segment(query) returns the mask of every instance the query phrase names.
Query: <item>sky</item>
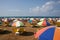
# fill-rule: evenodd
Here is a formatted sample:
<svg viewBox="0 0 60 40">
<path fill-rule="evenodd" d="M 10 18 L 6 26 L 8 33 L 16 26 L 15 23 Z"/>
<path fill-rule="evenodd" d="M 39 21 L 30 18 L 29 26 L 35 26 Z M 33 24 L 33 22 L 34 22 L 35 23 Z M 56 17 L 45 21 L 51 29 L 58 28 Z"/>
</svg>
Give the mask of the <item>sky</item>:
<svg viewBox="0 0 60 40">
<path fill-rule="evenodd" d="M 60 0 L 0 0 L 0 16 L 60 16 Z"/>
</svg>

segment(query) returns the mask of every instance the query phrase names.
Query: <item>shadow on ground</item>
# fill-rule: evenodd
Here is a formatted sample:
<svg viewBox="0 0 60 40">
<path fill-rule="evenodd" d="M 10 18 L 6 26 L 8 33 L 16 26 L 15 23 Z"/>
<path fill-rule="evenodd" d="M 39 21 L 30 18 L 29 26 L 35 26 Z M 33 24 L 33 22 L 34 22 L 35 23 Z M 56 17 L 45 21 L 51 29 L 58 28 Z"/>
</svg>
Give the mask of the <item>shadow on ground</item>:
<svg viewBox="0 0 60 40">
<path fill-rule="evenodd" d="M 38 26 L 34 26 L 31 28 L 41 28 Z"/>
<path fill-rule="evenodd" d="M 26 36 L 31 36 L 35 34 L 32 32 L 25 32 L 19 35 Z"/>
<path fill-rule="evenodd" d="M 4 31 L 2 31 L 1 30 L 0 35 L 3 34 L 8 34 L 13 32 L 6 30 Z"/>
</svg>

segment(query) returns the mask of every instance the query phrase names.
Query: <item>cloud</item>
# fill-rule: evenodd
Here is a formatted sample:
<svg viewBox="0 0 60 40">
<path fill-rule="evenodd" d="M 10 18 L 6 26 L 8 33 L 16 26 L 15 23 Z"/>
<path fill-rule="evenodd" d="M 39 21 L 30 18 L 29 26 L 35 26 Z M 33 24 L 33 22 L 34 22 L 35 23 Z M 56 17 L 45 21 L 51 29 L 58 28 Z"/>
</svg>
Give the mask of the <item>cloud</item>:
<svg viewBox="0 0 60 40">
<path fill-rule="evenodd" d="M 56 2 L 50 1 L 52 2 L 48 2 L 43 5 L 40 7 L 38 6 L 34 8 L 30 8 L 30 10 L 29 8 L 30 12 L 38 13 L 39 12 L 47 12 L 53 9 L 53 7 L 55 3 Z"/>
<path fill-rule="evenodd" d="M 29 8 L 29 12 L 38 13 L 40 9 L 40 7 L 38 6 L 34 8 Z"/>
<path fill-rule="evenodd" d="M 53 1 L 49 2 L 48 2 L 43 5 L 40 9 L 41 12 L 48 12 L 53 9 L 53 7 L 55 2 L 51 2 Z"/>
<path fill-rule="evenodd" d="M 10 7 L 7 7 L 5 6 L 5 7 L 4 6 L 0 6 L 0 16 L 2 15 L 2 16 L 8 15 L 9 16 L 9 15 L 12 15 L 12 16 L 36 16 L 37 15 L 37 16 L 56 16 L 56 15 L 59 16 L 60 15 L 60 1 L 50 1 L 45 3 L 45 4 L 43 4 L 42 6 L 37 5 L 37 6 L 33 7 L 32 8 L 29 8 L 30 6 L 28 7 L 27 5 L 26 8 L 21 8 L 20 7 L 18 8 L 16 7 L 16 8 L 10 8 Z M 33 5 L 34 6 L 34 5 Z M 29 8 L 29 9 L 28 9 Z M 4 14 L 4 15 L 3 15 Z"/>
<path fill-rule="evenodd" d="M 47 2 L 43 5 L 39 7 L 40 6 L 33 7 L 35 8 L 30 8 L 29 11 L 30 9 L 30 13 L 37 13 L 37 15 L 41 14 L 42 15 L 46 15 L 44 16 L 48 15 L 55 15 L 53 16 L 58 15 L 60 14 L 60 11 L 59 13 L 60 10 L 59 10 L 55 10 L 60 8 L 58 8 L 60 4 L 60 1 L 55 2 L 53 1 L 49 1 L 51 2 Z M 50 13 L 51 13 L 52 14 L 50 14 Z M 57 15 L 57 13 L 58 13 L 58 14 Z"/>
<path fill-rule="evenodd" d="M 57 2 L 60 3 L 60 1 Z"/>
<path fill-rule="evenodd" d="M 0 16 L 19 16 L 24 14 L 25 15 L 24 13 L 26 12 L 22 12 L 25 10 L 13 9 L 3 9 L 1 10 L 0 8 Z"/>
<path fill-rule="evenodd" d="M 56 16 L 60 16 L 60 10 L 53 10 L 53 11 L 49 13 L 52 15 L 52 13 Z"/>
</svg>

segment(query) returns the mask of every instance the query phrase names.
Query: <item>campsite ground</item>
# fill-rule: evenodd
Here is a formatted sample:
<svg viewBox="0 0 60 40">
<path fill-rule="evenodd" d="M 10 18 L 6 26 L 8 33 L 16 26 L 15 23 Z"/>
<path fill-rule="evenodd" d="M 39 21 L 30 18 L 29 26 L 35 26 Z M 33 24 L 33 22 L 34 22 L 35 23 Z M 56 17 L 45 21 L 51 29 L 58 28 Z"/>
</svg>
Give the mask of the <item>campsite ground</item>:
<svg viewBox="0 0 60 40">
<path fill-rule="evenodd" d="M 13 33 L 12 27 L 0 27 L 3 28 L 7 28 L 7 30 L 12 31 L 11 33 L 5 34 L 0 34 L 0 40 L 38 40 L 34 38 L 34 31 L 35 33 L 38 28 L 26 27 L 25 28 L 26 32 L 24 34 L 20 35 L 16 35 Z"/>
</svg>

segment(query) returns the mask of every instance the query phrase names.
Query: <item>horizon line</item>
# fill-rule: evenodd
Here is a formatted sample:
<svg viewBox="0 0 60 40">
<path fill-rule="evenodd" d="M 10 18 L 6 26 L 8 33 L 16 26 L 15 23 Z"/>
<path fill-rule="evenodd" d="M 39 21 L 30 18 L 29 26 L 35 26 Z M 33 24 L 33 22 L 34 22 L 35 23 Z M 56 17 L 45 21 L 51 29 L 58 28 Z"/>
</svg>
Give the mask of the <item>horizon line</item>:
<svg viewBox="0 0 60 40">
<path fill-rule="evenodd" d="M 0 16 L 0 18 L 60 18 L 60 16 Z"/>
</svg>

